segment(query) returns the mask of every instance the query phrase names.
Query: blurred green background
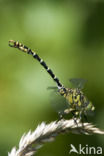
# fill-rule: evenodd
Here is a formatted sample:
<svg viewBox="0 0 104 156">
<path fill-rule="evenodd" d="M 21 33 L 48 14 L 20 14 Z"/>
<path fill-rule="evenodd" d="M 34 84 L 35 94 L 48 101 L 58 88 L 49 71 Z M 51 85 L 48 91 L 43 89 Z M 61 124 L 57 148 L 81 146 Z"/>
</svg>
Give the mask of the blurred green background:
<svg viewBox="0 0 104 156">
<path fill-rule="evenodd" d="M 19 51 L 8 46 L 8 40 L 12 39 L 23 43 L 33 49 L 37 51 L 40 56 L 45 60 L 50 67 L 60 79 L 60 80 L 65 86 L 70 87 L 68 80 L 70 78 L 83 78 L 88 80 L 87 84 L 85 88 L 85 93 L 95 106 L 96 107 L 95 116 L 91 117 L 91 121 L 99 127 L 104 129 L 104 89 L 104 1 L 96 0 L 66 0 L 62 1 L 56 0 L 51 1 L 51 0 L 0 0 L 0 73 L 0 156 L 6 156 L 13 146 L 18 146 L 19 140 L 23 133 L 29 131 L 29 129 L 34 130 L 38 124 L 39 124 L 43 121 L 49 122 L 58 119 L 58 115 L 50 105 L 50 93 L 47 89 L 48 86 L 55 86 L 54 82 L 46 72 L 39 64 L 38 62 L 27 55 Z M 38 151 L 36 155 L 43 156 L 54 156 L 58 155 L 63 156 L 69 155 L 70 143 L 78 147 L 80 143 L 84 146 L 87 144 L 95 147 L 104 145 L 104 136 L 95 135 L 93 136 L 78 135 L 72 134 L 59 135 L 54 142 L 46 144 Z"/>
</svg>

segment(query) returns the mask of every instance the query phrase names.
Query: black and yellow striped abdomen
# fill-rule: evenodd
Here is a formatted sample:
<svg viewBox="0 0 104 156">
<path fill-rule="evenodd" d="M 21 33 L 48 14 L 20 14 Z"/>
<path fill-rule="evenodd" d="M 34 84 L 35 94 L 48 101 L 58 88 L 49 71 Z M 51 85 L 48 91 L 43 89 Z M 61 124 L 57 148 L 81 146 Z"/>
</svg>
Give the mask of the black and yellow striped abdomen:
<svg viewBox="0 0 104 156">
<path fill-rule="evenodd" d="M 33 58 L 34 58 L 38 61 L 39 61 L 41 65 L 42 65 L 52 78 L 57 84 L 57 85 L 59 88 L 63 86 L 59 80 L 55 75 L 53 72 L 47 65 L 39 56 L 39 55 L 32 50 L 26 46 L 22 44 L 17 41 L 17 42 L 13 40 L 10 40 L 9 42 L 9 46 L 12 47 L 16 48 L 28 54 L 33 56 Z"/>
</svg>

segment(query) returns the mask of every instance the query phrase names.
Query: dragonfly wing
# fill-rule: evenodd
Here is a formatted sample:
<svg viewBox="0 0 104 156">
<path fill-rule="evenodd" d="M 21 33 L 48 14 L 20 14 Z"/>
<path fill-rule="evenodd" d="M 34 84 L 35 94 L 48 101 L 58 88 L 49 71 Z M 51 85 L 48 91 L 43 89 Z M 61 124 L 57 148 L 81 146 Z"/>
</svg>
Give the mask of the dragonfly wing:
<svg viewBox="0 0 104 156">
<path fill-rule="evenodd" d="M 68 80 L 73 84 L 73 86 L 76 88 L 83 89 L 87 81 L 87 80 L 80 78 L 72 78 Z"/>
<path fill-rule="evenodd" d="M 47 90 L 50 90 L 54 92 L 58 92 L 58 88 L 55 86 L 51 86 L 47 87 Z"/>
<path fill-rule="evenodd" d="M 55 111 L 59 113 L 60 112 L 62 112 L 63 113 L 65 109 L 69 108 L 68 107 L 68 103 L 67 105 L 66 99 L 57 92 L 53 91 L 54 92 L 51 92 L 50 96 L 51 94 L 51 99 L 50 97 L 51 101 L 50 99 L 51 103 L 50 101 L 52 107 Z"/>
<path fill-rule="evenodd" d="M 48 89 L 46 90 L 56 89 L 54 90 L 59 89 L 55 86 L 50 86 L 46 88 Z"/>
</svg>

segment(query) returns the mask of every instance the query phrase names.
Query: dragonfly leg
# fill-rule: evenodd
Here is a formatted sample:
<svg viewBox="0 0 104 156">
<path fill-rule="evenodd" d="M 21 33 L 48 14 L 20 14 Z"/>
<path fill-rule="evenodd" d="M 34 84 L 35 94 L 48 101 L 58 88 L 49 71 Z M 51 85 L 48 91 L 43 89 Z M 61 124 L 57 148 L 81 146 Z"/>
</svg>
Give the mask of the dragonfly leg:
<svg viewBox="0 0 104 156">
<path fill-rule="evenodd" d="M 73 119 L 75 123 L 77 126 L 78 128 L 78 124 L 76 119 L 77 117 L 74 111 L 71 112 L 73 116 Z"/>
<path fill-rule="evenodd" d="M 58 121 L 62 119 L 63 119 L 65 114 L 68 114 L 72 111 L 69 109 L 65 109 L 64 111 L 60 111 L 58 112 L 59 118 L 59 120 Z"/>
<path fill-rule="evenodd" d="M 71 109 L 66 109 L 64 110 L 64 114 L 68 114 L 74 110 L 70 108 Z"/>
<path fill-rule="evenodd" d="M 59 119 L 60 121 L 63 117 L 63 113 L 59 111 L 58 113 L 59 117 Z"/>
<path fill-rule="evenodd" d="M 84 113 L 84 117 L 85 121 L 89 122 L 88 121 L 88 119 L 86 115 Z"/>
<path fill-rule="evenodd" d="M 82 115 L 82 111 L 80 114 L 80 118 L 82 122 L 82 126 L 84 127 L 84 118 L 85 120 L 85 121 L 89 122 L 88 121 L 86 114 L 83 114 L 83 118 Z"/>
<path fill-rule="evenodd" d="M 65 114 L 59 111 L 58 113 L 59 117 L 57 121 L 57 122 L 65 118 L 62 116 Z"/>
<path fill-rule="evenodd" d="M 84 121 L 82 116 L 82 112 L 80 112 L 79 115 L 80 120 L 82 123 L 82 127 L 84 127 L 84 123 L 83 125 Z"/>
</svg>

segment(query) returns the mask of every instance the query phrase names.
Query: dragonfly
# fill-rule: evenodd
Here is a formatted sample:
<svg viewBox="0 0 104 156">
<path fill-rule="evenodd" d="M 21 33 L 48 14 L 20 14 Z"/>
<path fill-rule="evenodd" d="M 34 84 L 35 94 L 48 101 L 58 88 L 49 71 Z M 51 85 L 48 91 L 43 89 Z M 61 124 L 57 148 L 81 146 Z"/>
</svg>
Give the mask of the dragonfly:
<svg viewBox="0 0 104 156">
<path fill-rule="evenodd" d="M 64 114 L 68 114 L 70 113 L 65 113 L 65 111 L 70 110 L 72 105 L 68 103 L 70 102 L 65 98 L 62 96 L 57 95 L 59 94 L 59 91 L 56 86 L 50 86 L 46 89 L 53 91 L 51 93 L 51 104 L 55 111 L 58 112 L 58 113 L 60 116 L 61 119 L 64 115 Z M 73 85 L 73 89 L 79 88 L 77 89 L 82 90 L 85 88 L 85 83 L 86 85 L 87 80 L 80 78 L 73 78 L 69 79 L 69 80 L 71 84 L 72 87 Z M 90 109 L 88 109 L 87 112 L 87 114 L 86 113 L 82 113 L 82 115 L 79 117 L 82 119 L 81 117 L 83 114 L 83 117 L 84 117 L 86 121 L 88 121 L 87 116 L 88 115 L 90 116 L 94 115 L 94 111 L 93 111 Z M 77 116 L 72 112 L 71 112 L 74 116 L 75 117 Z"/>
<path fill-rule="evenodd" d="M 80 79 L 76 81 L 76 79 L 72 79 L 69 81 L 76 85 L 78 86 L 74 88 L 65 87 L 56 76 L 43 59 L 41 59 L 39 55 L 37 53 L 26 46 L 17 41 L 11 40 L 10 39 L 9 44 L 10 47 L 19 49 L 21 51 L 30 55 L 40 63 L 50 76 L 54 81 L 56 83 L 57 91 L 60 95 L 61 96 L 67 101 L 67 107 L 64 107 L 63 113 L 61 113 L 59 112 L 60 119 L 61 117 L 62 119 L 64 114 L 68 114 L 70 113 L 72 114 L 74 118 L 78 118 L 82 119 L 83 114 L 86 118 L 87 116 L 89 111 L 92 112 L 94 112 L 95 108 L 91 101 L 89 100 L 88 99 L 85 95 L 82 90 L 82 86 L 81 85 L 82 83 L 78 83 L 80 82 Z M 83 83 L 83 84 L 85 83 L 83 80 Z"/>
</svg>

